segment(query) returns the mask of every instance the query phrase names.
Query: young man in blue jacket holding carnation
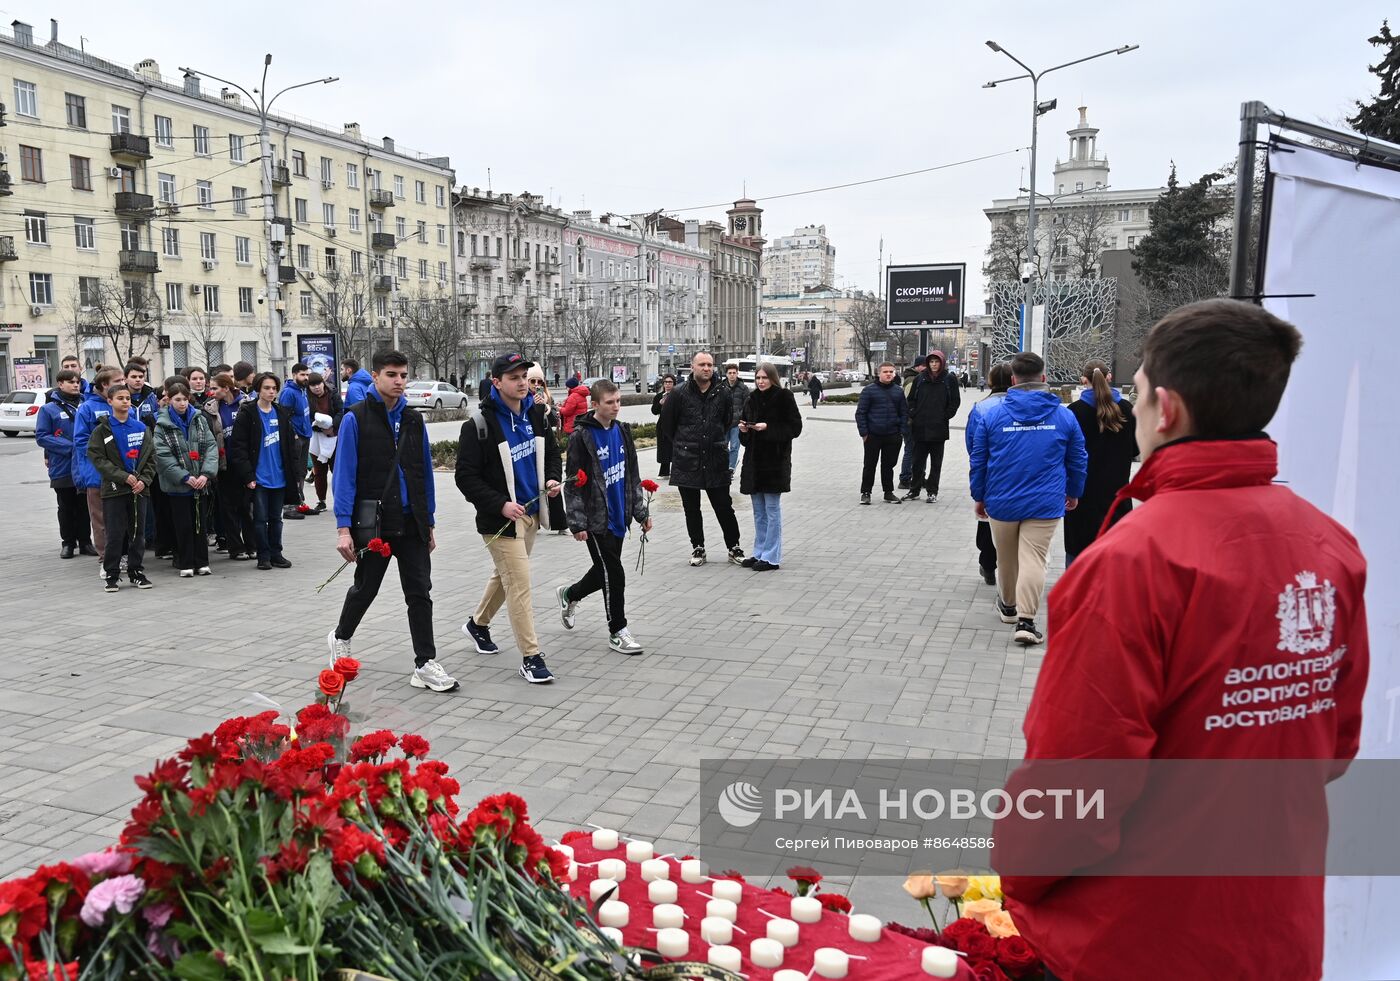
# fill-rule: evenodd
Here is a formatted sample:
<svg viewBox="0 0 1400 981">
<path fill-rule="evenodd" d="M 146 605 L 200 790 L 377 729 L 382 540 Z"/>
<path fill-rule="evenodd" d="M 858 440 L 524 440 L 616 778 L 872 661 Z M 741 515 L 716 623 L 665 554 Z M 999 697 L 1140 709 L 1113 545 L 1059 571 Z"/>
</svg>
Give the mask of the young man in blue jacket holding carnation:
<svg viewBox="0 0 1400 981">
<path fill-rule="evenodd" d="M 96 555 L 91 539 L 86 493 L 76 486 L 73 472 L 74 424 L 81 400 L 81 376 L 76 370 L 65 368 L 58 373 L 56 386 L 49 394 L 49 398 L 38 414 L 35 431 L 36 441 L 43 449 L 50 483 L 56 494 L 61 542 L 60 559 L 71 559 L 77 554 Z"/>
</svg>

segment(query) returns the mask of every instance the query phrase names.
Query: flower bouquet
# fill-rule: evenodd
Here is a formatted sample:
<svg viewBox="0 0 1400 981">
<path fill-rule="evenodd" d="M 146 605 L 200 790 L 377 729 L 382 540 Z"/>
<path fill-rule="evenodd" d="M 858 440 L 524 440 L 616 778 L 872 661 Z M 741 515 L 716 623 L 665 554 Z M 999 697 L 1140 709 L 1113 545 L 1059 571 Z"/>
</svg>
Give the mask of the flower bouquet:
<svg viewBox="0 0 1400 981">
<path fill-rule="evenodd" d="M 585 470 L 579 469 L 572 475 L 564 479 L 561 485 L 561 489 L 568 486 L 583 487 L 589 482 Z M 489 545 L 498 539 L 513 526 L 514 521 L 507 521 L 497 532 L 488 539 L 486 544 Z M 530 505 L 537 503 L 548 492 L 541 492 L 522 504 L 527 510 Z"/>
<path fill-rule="evenodd" d="M 903 888 L 925 908 L 933 924 L 932 928 L 910 928 L 890 923 L 890 929 L 921 940 L 947 947 L 964 954 L 978 977 L 1007 977 L 1015 979 L 1034 979 L 1044 977 L 1045 966 L 1029 943 L 1021 937 L 1009 911 L 1004 910 L 999 877 L 994 875 L 970 876 L 947 874 L 915 873 L 906 879 Z M 932 899 L 941 893 L 957 916 L 940 928 L 931 906 Z"/>
</svg>

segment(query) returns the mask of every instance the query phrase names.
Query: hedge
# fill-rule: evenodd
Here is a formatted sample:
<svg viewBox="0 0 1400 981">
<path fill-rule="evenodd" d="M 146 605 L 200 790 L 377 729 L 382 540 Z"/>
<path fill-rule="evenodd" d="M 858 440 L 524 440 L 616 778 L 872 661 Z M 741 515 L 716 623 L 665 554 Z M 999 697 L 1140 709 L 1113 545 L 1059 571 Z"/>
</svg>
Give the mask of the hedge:
<svg viewBox="0 0 1400 981">
<path fill-rule="evenodd" d="M 431 451 L 435 469 L 455 470 L 458 443 L 456 440 L 442 440 L 431 443 Z M 631 424 L 633 436 L 638 448 L 645 448 L 655 444 L 656 423 Z M 556 434 L 561 454 L 566 452 L 570 436 L 566 434 Z"/>
</svg>

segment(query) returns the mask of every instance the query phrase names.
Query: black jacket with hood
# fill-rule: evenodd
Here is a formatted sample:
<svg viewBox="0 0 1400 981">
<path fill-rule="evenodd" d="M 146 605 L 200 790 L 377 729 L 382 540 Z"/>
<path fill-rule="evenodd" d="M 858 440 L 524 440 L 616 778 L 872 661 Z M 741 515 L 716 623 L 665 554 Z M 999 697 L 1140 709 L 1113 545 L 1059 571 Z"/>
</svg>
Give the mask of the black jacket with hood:
<svg viewBox="0 0 1400 981">
<path fill-rule="evenodd" d="M 671 441 L 672 455 L 670 482 L 673 486 L 701 489 L 725 487 L 730 483 L 728 444 L 728 431 L 737 420 L 732 417 L 733 398 L 727 384 L 714 379 L 702 393 L 693 376 L 673 390 L 662 409 L 658 431 Z"/>
<path fill-rule="evenodd" d="M 960 390 L 955 376 L 943 365 L 936 375 L 930 367 L 914 379 L 909 393 L 910 435 L 913 440 L 926 442 L 945 441 L 949 438 L 949 422 L 956 414 L 960 405 Z M 929 358 L 937 358 L 942 363 L 941 352 L 933 352 Z"/>
<path fill-rule="evenodd" d="M 597 453 L 596 433 L 603 430 L 593 410 L 576 419 L 575 429 L 568 444 L 566 468 L 570 475 L 581 469 L 588 479 L 582 488 L 570 484 L 564 491 L 565 507 L 569 530 L 574 533 L 585 531 L 593 535 L 609 533 L 609 516 L 603 472 Z M 630 425 L 617 420 L 613 425 L 620 426 L 625 457 L 624 482 L 627 514 L 623 516 L 623 526 L 629 526 L 634 521 L 640 524 L 646 521 L 649 513 L 644 492 L 641 488 L 636 450 Z"/>
<path fill-rule="evenodd" d="M 507 522 L 502 513 L 503 506 L 516 499 L 514 469 L 511 462 L 511 452 L 492 400 L 489 395 L 483 407 L 473 412 L 461 428 L 454 481 L 464 497 L 476 507 L 476 524 L 478 533 L 489 536 L 502 532 L 502 537 L 515 537 L 515 522 L 502 531 Z M 547 481 L 562 481 L 562 464 L 553 431 L 548 424 L 546 407 L 527 396 L 530 403 L 527 413 L 534 433 L 535 455 L 542 497 L 538 514 L 542 529 L 553 529 L 553 522 L 544 489 Z M 486 439 L 479 438 L 478 419 L 485 428 Z"/>
</svg>

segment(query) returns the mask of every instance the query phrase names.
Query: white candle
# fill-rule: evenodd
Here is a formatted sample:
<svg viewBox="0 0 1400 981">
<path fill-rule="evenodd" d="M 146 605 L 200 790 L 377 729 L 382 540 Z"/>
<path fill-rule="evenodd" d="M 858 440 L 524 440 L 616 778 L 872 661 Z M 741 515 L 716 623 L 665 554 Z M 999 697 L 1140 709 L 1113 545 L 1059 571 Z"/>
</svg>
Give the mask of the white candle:
<svg viewBox="0 0 1400 981">
<path fill-rule="evenodd" d="M 609 851 L 616 849 L 619 844 L 618 831 L 610 829 L 597 829 L 592 834 L 592 845 L 596 850 Z"/>
<path fill-rule="evenodd" d="M 782 965 L 784 954 L 784 946 L 776 940 L 764 938 L 759 938 L 752 941 L 750 945 L 750 959 L 755 966 L 770 968 L 775 968 Z"/>
<path fill-rule="evenodd" d="M 790 902 L 790 915 L 792 919 L 800 923 L 815 923 L 820 921 L 823 908 L 818 900 L 812 897 L 793 897 Z"/>
<path fill-rule="evenodd" d="M 576 881 L 578 877 L 578 866 L 576 862 L 570 861 L 568 864 L 568 868 L 566 874 L 566 879 L 570 882 Z"/>
<path fill-rule="evenodd" d="M 662 879 L 651 881 L 648 885 L 648 898 L 653 904 L 668 903 L 675 903 L 678 897 L 678 887 L 676 883 Z"/>
<path fill-rule="evenodd" d="M 681 870 L 682 878 L 686 883 L 697 884 L 706 881 L 707 871 L 705 864 L 701 860 L 691 859 L 681 861 Z"/>
<path fill-rule="evenodd" d="M 854 914 L 849 917 L 849 935 L 855 940 L 865 942 L 876 942 L 881 939 L 882 923 L 880 919 L 870 914 Z"/>
<path fill-rule="evenodd" d="M 710 885 L 710 892 L 717 899 L 729 900 L 737 905 L 742 900 L 743 890 L 742 884 L 733 880 L 715 880 Z"/>
<path fill-rule="evenodd" d="M 610 892 L 615 894 L 618 892 L 617 885 L 613 880 L 600 878 L 590 882 L 589 887 L 589 896 L 591 902 L 596 902 L 606 894 Z"/>
<path fill-rule="evenodd" d="M 564 844 L 554 846 L 555 850 L 562 853 L 571 861 L 576 860 L 575 852 L 572 846 Z"/>
<path fill-rule="evenodd" d="M 602 859 L 597 866 L 599 878 L 608 879 L 620 882 L 627 877 L 627 865 L 622 859 Z"/>
<path fill-rule="evenodd" d="M 814 967 L 816 974 L 824 978 L 839 979 L 847 976 L 849 959 L 847 954 L 843 951 L 835 948 L 824 947 L 816 950 L 814 954 Z"/>
<path fill-rule="evenodd" d="M 767 926 L 767 937 L 780 942 L 785 947 L 794 947 L 799 941 L 799 928 L 797 923 L 792 920 L 784 918 L 769 919 Z"/>
<path fill-rule="evenodd" d="M 653 909 L 653 925 L 658 928 L 683 928 L 685 916 L 682 909 L 679 905 L 668 903 L 656 905 Z"/>
<path fill-rule="evenodd" d="M 927 946 L 922 953 L 922 968 L 925 973 L 938 978 L 952 978 L 957 975 L 958 957 L 952 950 L 939 946 Z"/>
<path fill-rule="evenodd" d="M 627 861 L 639 863 L 652 858 L 654 854 L 652 842 L 635 840 L 627 843 L 626 848 Z"/>
<path fill-rule="evenodd" d="M 627 904 L 616 900 L 609 900 L 602 903 L 599 913 L 599 921 L 603 926 L 616 927 L 627 927 L 630 917 L 630 912 Z"/>
<path fill-rule="evenodd" d="M 690 939 L 685 930 L 676 928 L 666 928 L 658 931 L 656 940 L 657 950 L 663 957 L 679 958 L 687 956 L 689 952 Z"/>
<path fill-rule="evenodd" d="M 741 966 L 742 960 L 740 951 L 736 947 L 725 945 L 712 945 L 709 949 L 707 957 L 708 963 L 726 970 L 738 972 Z"/>
<path fill-rule="evenodd" d="M 601 927 L 600 933 L 618 946 L 622 946 L 623 942 L 623 936 L 620 930 L 612 927 Z"/>
<path fill-rule="evenodd" d="M 737 920 L 737 907 L 732 901 L 721 899 L 710 899 L 706 905 L 706 917 L 715 917 L 724 919 L 732 923 Z"/>
<path fill-rule="evenodd" d="M 652 858 L 643 861 L 640 867 L 642 880 L 646 882 L 669 879 L 669 865 L 665 860 Z"/>
<path fill-rule="evenodd" d="M 712 944 L 728 944 L 733 938 L 733 923 L 729 920 L 717 917 L 705 917 L 701 923 L 701 938 L 706 942 Z"/>
<path fill-rule="evenodd" d="M 776 972 L 773 976 L 773 981 L 807 981 L 808 975 L 804 972 L 788 969 L 784 969 Z"/>
</svg>

